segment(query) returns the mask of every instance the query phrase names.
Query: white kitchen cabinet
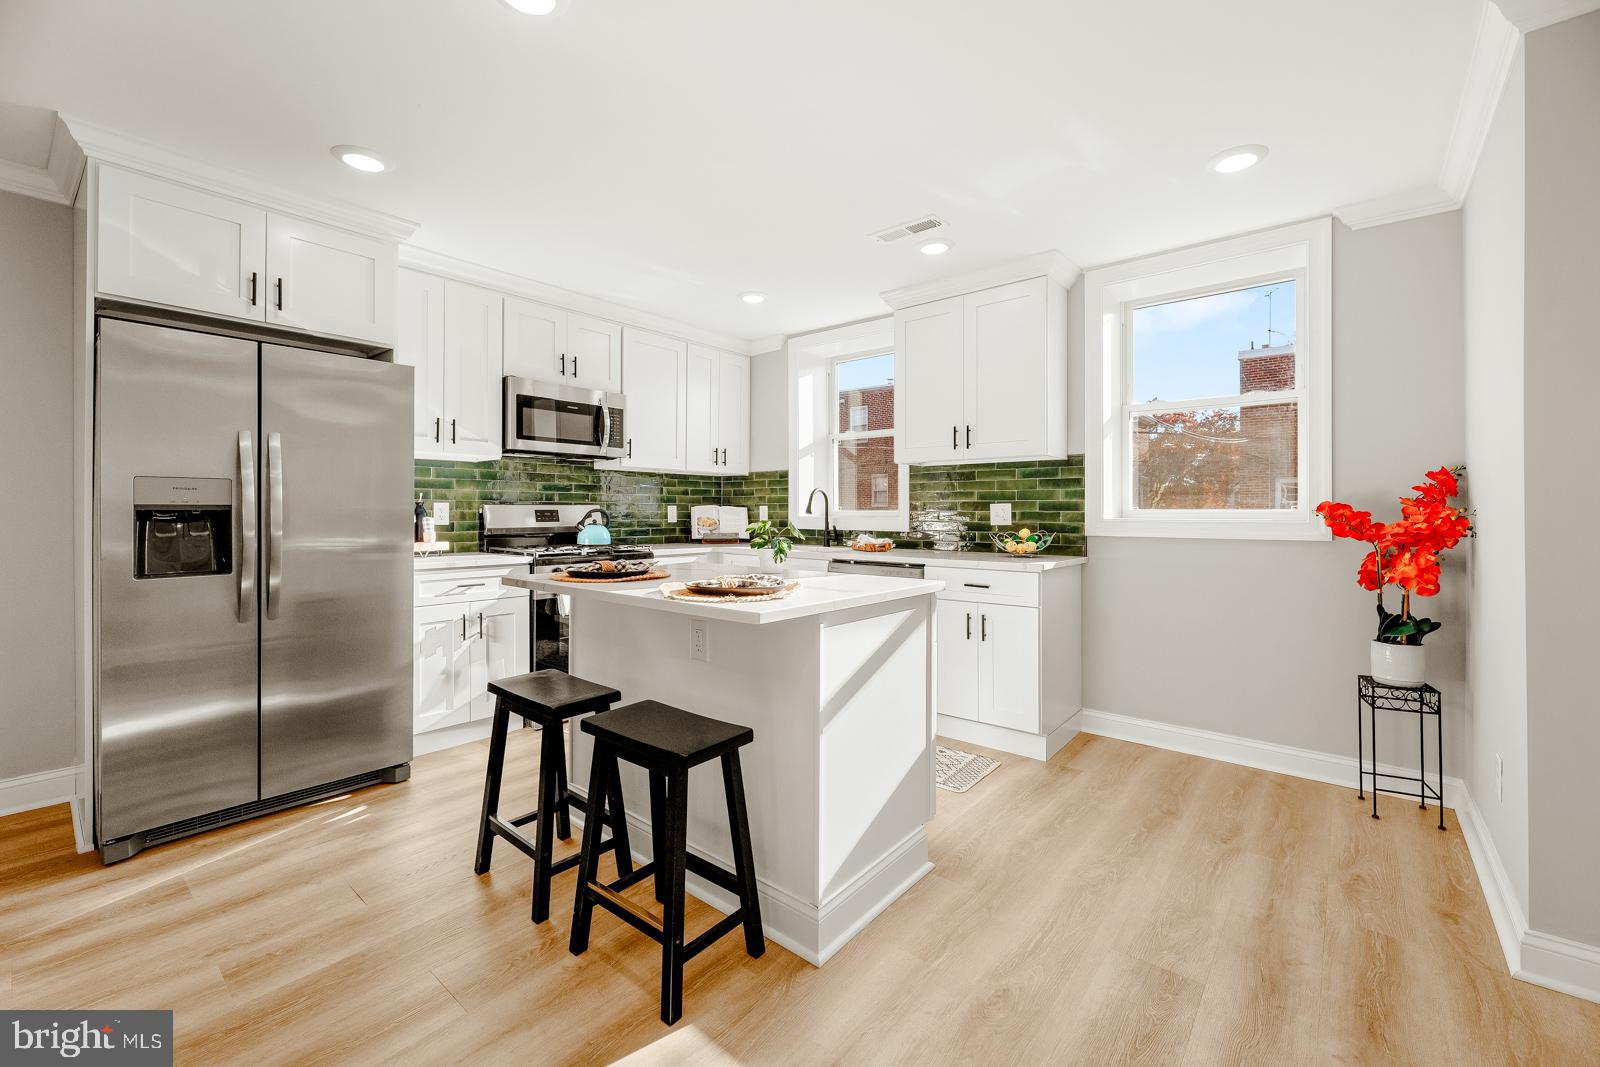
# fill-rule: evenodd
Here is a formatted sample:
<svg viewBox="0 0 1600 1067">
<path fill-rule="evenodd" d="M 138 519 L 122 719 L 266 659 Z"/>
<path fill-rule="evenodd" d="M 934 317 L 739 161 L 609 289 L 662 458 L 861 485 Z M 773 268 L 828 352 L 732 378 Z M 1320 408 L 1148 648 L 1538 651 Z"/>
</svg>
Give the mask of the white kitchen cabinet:
<svg viewBox="0 0 1600 1067">
<path fill-rule="evenodd" d="M 502 295 L 493 291 L 447 279 L 445 284 L 444 361 L 445 394 L 447 413 L 440 431 L 441 445 L 450 456 L 479 460 L 498 459 L 502 453 Z"/>
<path fill-rule="evenodd" d="M 620 469 L 656 471 L 686 471 L 688 345 L 683 341 L 631 327 L 623 327 L 623 391 L 628 398 L 625 418 L 624 457 L 603 465 Z"/>
<path fill-rule="evenodd" d="M 895 315 L 896 347 L 896 457 L 907 463 L 948 463 L 961 442 L 960 428 L 965 419 L 966 389 L 962 298 L 954 297 L 909 309 Z"/>
<path fill-rule="evenodd" d="M 1058 458 L 1066 456 L 1066 371 L 1065 288 L 1045 277 L 1037 277 L 896 311 L 897 455 L 909 463 L 946 464 Z"/>
<path fill-rule="evenodd" d="M 1038 572 L 930 566 L 925 574 L 946 584 L 937 595 L 936 616 L 938 732 L 942 735 L 1038 759 L 1048 759 L 1077 732 L 1081 707 L 1081 565 L 1069 565 Z"/>
<path fill-rule="evenodd" d="M 622 388 L 622 327 L 618 324 L 573 312 L 567 317 L 567 349 L 569 377 L 573 385 L 609 392 L 620 392 Z"/>
<path fill-rule="evenodd" d="M 471 718 L 472 702 L 467 696 L 470 671 L 468 662 L 469 644 L 465 638 L 465 616 L 461 605 L 431 605 L 417 608 L 415 612 L 414 637 L 414 734 L 466 722 Z"/>
<path fill-rule="evenodd" d="M 722 351 L 719 362 L 720 374 L 717 397 L 719 446 L 721 463 L 719 473 L 725 475 L 746 475 L 750 473 L 749 451 L 750 447 L 751 368 L 750 357 Z"/>
<path fill-rule="evenodd" d="M 691 343 L 687 346 L 685 394 L 686 400 L 686 469 L 691 472 L 724 475 L 749 473 L 749 357 Z"/>
<path fill-rule="evenodd" d="M 467 628 L 473 648 L 470 688 L 472 699 L 471 720 L 492 717 L 496 698 L 486 689 L 490 681 L 528 672 L 530 659 L 530 602 L 527 595 L 470 603 L 467 617 Z"/>
<path fill-rule="evenodd" d="M 445 283 L 442 278 L 407 269 L 400 269 L 398 281 L 396 362 L 414 367 L 414 452 L 419 457 L 437 457 L 446 451 L 443 444 L 446 415 L 445 390 Z"/>
<path fill-rule="evenodd" d="M 263 208 L 187 186 L 106 165 L 99 170 L 99 209 L 97 289 L 105 295 L 264 322 L 267 288 L 267 213 Z"/>
<path fill-rule="evenodd" d="M 622 327 L 614 323 L 516 297 L 505 298 L 505 374 L 539 381 L 562 382 L 580 387 L 614 392 L 621 391 Z"/>
<path fill-rule="evenodd" d="M 437 568 L 417 572 L 414 589 L 414 733 L 425 733 L 492 717 L 494 701 L 487 688 L 490 681 L 527 672 L 530 668 L 531 638 L 531 604 L 528 592 L 500 584 L 505 574 L 528 574 L 527 564 L 510 567 Z"/>
<path fill-rule="evenodd" d="M 186 185 L 103 164 L 98 171 L 97 291 L 106 295 L 384 345 L 394 343 L 398 247 L 393 241 L 362 235 Z"/>
</svg>

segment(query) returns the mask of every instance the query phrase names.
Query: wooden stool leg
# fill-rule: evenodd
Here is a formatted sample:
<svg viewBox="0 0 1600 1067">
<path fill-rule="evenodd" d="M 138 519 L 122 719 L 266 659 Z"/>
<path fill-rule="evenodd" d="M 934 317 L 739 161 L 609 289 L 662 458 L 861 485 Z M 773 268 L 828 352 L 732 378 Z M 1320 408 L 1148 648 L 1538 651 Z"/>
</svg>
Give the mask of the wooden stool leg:
<svg viewBox="0 0 1600 1067">
<path fill-rule="evenodd" d="M 669 898 L 665 905 L 662 951 L 661 1020 L 668 1025 L 674 1024 L 682 1016 L 682 994 L 685 898 L 687 800 L 687 770 L 674 770 L 668 787 L 670 816 L 666 861 L 669 866 Z"/>
<path fill-rule="evenodd" d="M 547 726 L 541 730 L 541 750 L 538 805 L 532 900 L 532 921 L 537 924 L 546 921 L 549 915 L 551 871 L 556 811 L 559 806 L 558 795 L 560 776 L 557 771 L 557 762 L 562 758 L 560 734 Z"/>
<path fill-rule="evenodd" d="M 556 813 L 557 836 L 564 841 L 570 840 L 572 836 L 570 817 L 570 804 L 571 800 L 566 767 L 566 746 L 563 728 L 558 726 L 553 728 L 559 743 L 558 749 L 559 757 L 556 765 L 558 784 L 558 805 Z"/>
<path fill-rule="evenodd" d="M 614 773 L 615 762 L 604 743 L 596 740 L 591 760 L 590 781 L 590 800 L 584 824 L 569 950 L 576 956 L 587 950 L 593 906 L 589 883 L 597 880 L 605 796 L 609 793 L 609 775 Z"/>
<path fill-rule="evenodd" d="M 608 817 L 606 821 L 612 833 L 612 849 L 616 870 L 619 877 L 632 873 L 633 865 L 619 768 L 610 779 L 606 806 Z"/>
<path fill-rule="evenodd" d="M 732 841 L 735 873 L 740 885 L 740 902 L 747 953 L 752 957 L 761 957 L 765 948 L 757 886 L 739 754 L 737 749 L 722 756 L 721 761 Z"/>
<path fill-rule="evenodd" d="M 495 834 L 490 829 L 489 816 L 497 815 L 507 737 L 509 709 L 504 698 L 497 698 L 491 733 L 491 744 L 487 764 L 484 795 L 474 869 L 478 876 L 489 871 Z"/>
<path fill-rule="evenodd" d="M 655 900 L 659 903 L 666 903 L 669 898 L 669 882 L 665 859 L 669 848 L 667 828 L 670 820 L 665 772 L 653 770 L 649 774 L 650 788 L 650 809 L 652 848 L 652 857 L 656 864 L 654 879 Z"/>
</svg>

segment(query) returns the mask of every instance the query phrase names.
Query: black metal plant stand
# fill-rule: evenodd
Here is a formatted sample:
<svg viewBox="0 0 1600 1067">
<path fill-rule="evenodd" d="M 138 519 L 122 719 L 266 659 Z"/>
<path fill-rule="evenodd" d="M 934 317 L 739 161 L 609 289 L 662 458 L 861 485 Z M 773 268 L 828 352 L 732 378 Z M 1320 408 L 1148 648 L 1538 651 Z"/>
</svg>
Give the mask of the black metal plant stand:
<svg viewBox="0 0 1600 1067">
<path fill-rule="evenodd" d="M 1431 685 L 1411 686 L 1396 685 L 1376 680 L 1371 675 L 1359 675 L 1358 680 L 1357 722 L 1358 726 L 1358 798 L 1365 799 L 1366 781 L 1372 780 L 1372 818 L 1378 819 L 1377 796 L 1380 791 L 1398 795 L 1410 795 L 1409 790 L 1380 787 L 1379 778 L 1416 783 L 1419 806 L 1426 811 L 1428 797 L 1433 796 L 1439 808 L 1438 829 L 1445 830 L 1442 797 L 1443 783 L 1442 704 L 1440 691 Z M 1418 714 L 1419 775 L 1411 776 L 1379 772 L 1376 748 L 1376 713 L 1379 709 Z M 1436 726 L 1436 760 L 1438 789 L 1428 783 L 1426 775 L 1425 722 L 1430 715 L 1434 718 Z M 1367 710 L 1371 736 L 1371 771 L 1367 769 L 1365 732 L 1362 722 L 1363 706 Z"/>
</svg>

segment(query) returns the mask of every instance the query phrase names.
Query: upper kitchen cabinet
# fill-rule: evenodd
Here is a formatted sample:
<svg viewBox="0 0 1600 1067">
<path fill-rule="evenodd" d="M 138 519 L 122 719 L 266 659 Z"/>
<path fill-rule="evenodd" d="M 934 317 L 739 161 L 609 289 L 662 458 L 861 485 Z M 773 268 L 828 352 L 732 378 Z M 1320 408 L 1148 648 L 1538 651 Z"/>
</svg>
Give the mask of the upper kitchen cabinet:
<svg viewBox="0 0 1600 1067">
<path fill-rule="evenodd" d="M 266 301 L 266 322 L 319 334 L 393 343 L 394 330 L 397 247 L 390 243 L 291 216 L 269 213 L 267 220 L 267 266 L 272 278 L 271 300 Z"/>
<path fill-rule="evenodd" d="M 896 309 L 897 453 L 907 463 L 946 464 L 1061 458 L 1067 454 L 1066 295 L 1068 279 L 1076 276 L 1075 268 L 1065 269 L 931 300 L 919 297 L 940 295 L 938 286 L 883 295 Z"/>
<path fill-rule="evenodd" d="M 623 353 L 623 391 L 628 399 L 625 417 L 625 453 L 622 459 L 604 464 L 615 468 L 656 471 L 686 471 L 688 345 L 683 341 L 627 326 L 622 331 Z"/>
<path fill-rule="evenodd" d="M 410 269 L 399 269 L 398 334 L 394 360 L 415 367 L 414 452 L 417 458 L 483 461 L 501 457 L 501 295 Z"/>
<path fill-rule="evenodd" d="M 97 292 L 107 296 L 288 327 L 313 333 L 385 345 L 393 344 L 397 251 L 394 241 L 362 235 L 179 183 L 104 164 L 98 169 Z"/>
<path fill-rule="evenodd" d="M 111 167 L 101 168 L 100 179 L 97 288 L 103 295 L 264 322 L 267 281 L 267 213 L 264 209 L 190 187 Z"/>
<path fill-rule="evenodd" d="M 690 342 L 686 347 L 686 364 L 684 385 L 685 409 L 685 470 L 694 473 L 726 475 L 749 473 L 749 387 L 750 370 L 749 357 Z"/>
<path fill-rule="evenodd" d="M 516 297 L 505 298 L 505 374 L 529 379 L 561 382 L 575 386 L 613 392 L 621 391 L 622 328 L 617 324 Z"/>
<path fill-rule="evenodd" d="M 719 451 L 721 463 L 718 473 L 725 475 L 746 475 L 750 473 L 749 456 L 751 428 L 750 413 L 750 390 L 751 368 L 750 357 L 722 351 L 719 355 L 718 414 Z"/>
</svg>

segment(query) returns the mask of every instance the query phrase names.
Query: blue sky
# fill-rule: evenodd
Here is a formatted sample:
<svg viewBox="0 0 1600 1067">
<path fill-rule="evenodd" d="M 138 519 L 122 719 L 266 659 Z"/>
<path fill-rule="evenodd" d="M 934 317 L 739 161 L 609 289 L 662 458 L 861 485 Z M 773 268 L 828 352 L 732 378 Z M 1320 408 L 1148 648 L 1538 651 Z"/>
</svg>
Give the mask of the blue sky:
<svg viewBox="0 0 1600 1067">
<path fill-rule="evenodd" d="M 839 388 L 846 391 L 886 384 L 892 380 L 894 368 L 894 356 L 890 353 L 861 359 L 842 361 L 838 366 L 838 380 Z"/>
<path fill-rule="evenodd" d="M 1291 344 L 1295 335 L 1295 283 L 1291 280 L 1230 292 L 1205 296 L 1137 309 L 1133 317 L 1133 401 L 1172 400 L 1235 394 L 1238 390 L 1238 351 L 1267 344 L 1268 332 L 1268 293 L 1272 292 L 1271 307 L 1272 345 Z"/>
</svg>

